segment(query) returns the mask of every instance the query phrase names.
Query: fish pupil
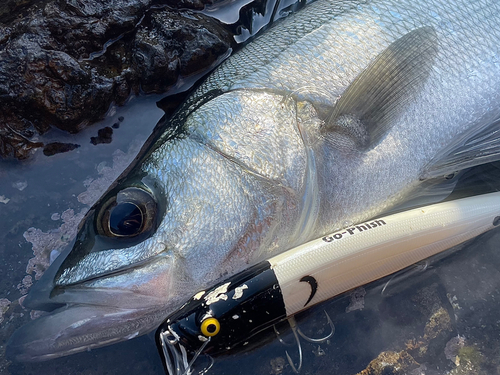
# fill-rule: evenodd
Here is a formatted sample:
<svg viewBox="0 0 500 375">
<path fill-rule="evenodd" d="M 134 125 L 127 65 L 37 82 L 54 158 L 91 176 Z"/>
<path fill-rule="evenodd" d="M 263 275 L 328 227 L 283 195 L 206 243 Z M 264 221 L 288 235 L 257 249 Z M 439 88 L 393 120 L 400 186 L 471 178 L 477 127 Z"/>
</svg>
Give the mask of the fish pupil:
<svg viewBox="0 0 500 375">
<path fill-rule="evenodd" d="M 112 233 L 119 236 L 129 236 L 137 234 L 141 232 L 143 221 L 143 216 L 139 207 L 132 203 L 128 202 L 123 202 L 114 207 L 110 213 L 109 220 L 109 228 Z"/>
<path fill-rule="evenodd" d="M 214 333 L 217 329 L 216 325 L 214 324 L 209 324 L 207 327 L 207 331 L 210 333 Z"/>
</svg>

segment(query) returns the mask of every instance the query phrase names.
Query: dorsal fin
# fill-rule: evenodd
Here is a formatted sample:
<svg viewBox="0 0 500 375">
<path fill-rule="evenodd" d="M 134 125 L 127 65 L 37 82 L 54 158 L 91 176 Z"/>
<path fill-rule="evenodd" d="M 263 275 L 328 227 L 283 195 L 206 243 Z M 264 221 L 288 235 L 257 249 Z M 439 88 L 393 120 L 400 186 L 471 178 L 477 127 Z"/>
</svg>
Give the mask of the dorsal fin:
<svg viewBox="0 0 500 375">
<path fill-rule="evenodd" d="M 437 51 L 437 39 L 435 30 L 431 27 L 421 27 L 410 32 L 395 41 L 376 57 L 374 61 L 358 76 L 346 90 L 333 109 L 331 114 L 325 124 L 324 131 L 333 131 L 340 132 L 352 138 L 359 149 L 366 149 L 375 146 L 392 126 L 395 118 L 407 102 L 413 98 L 426 80 L 432 67 Z"/>
</svg>

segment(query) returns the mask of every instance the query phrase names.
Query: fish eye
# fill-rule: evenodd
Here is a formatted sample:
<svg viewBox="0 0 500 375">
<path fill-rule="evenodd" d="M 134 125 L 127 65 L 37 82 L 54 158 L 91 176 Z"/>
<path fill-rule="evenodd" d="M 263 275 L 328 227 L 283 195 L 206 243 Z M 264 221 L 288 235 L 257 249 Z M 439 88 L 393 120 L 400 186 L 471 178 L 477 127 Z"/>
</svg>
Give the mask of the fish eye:
<svg viewBox="0 0 500 375">
<path fill-rule="evenodd" d="M 97 217 L 96 225 L 98 234 L 108 237 L 133 237 L 146 232 L 152 229 L 156 220 L 157 206 L 156 202 L 151 193 L 143 189 L 135 187 L 129 187 L 120 191 L 116 196 L 109 199 L 101 208 Z"/>
<path fill-rule="evenodd" d="M 206 319 L 201 323 L 201 333 L 206 336 L 211 337 L 212 337 L 218 334 L 220 330 L 220 324 L 218 320 L 215 318 L 211 317 Z"/>
</svg>

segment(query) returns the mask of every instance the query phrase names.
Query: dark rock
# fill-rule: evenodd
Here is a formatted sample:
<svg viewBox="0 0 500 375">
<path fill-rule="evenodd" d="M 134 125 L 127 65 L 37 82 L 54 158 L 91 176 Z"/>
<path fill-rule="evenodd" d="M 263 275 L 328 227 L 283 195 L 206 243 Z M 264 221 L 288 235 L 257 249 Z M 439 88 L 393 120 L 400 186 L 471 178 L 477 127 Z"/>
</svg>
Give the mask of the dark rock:
<svg viewBox="0 0 500 375">
<path fill-rule="evenodd" d="M 166 4 L 171 7 L 180 9 L 185 8 L 199 10 L 204 9 L 205 5 L 212 4 L 216 2 L 216 0 L 166 0 Z"/>
<path fill-rule="evenodd" d="M 214 20 L 189 11 L 176 13 L 167 10 L 155 11 L 147 15 L 139 27 L 135 36 L 133 54 L 133 68 L 140 76 L 141 88 L 147 93 L 157 93 L 162 92 L 175 83 L 179 75 L 185 76 L 202 71 L 210 66 L 222 55 L 227 51 L 230 45 L 225 38 L 227 32 Z"/>
<path fill-rule="evenodd" d="M 43 144 L 39 142 L 33 142 L 13 130 L 9 127 L 4 128 L 0 126 L 0 155 L 11 155 L 16 158 L 21 160 L 29 157 L 33 148 L 43 147 Z"/>
<path fill-rule="evenodd" d="M 43 151 L 44 155 L 49 156 L 51 156 L 60 153 L 69 152 L 81 146 L 77 144 L 65 143 L 58 142 L 54 142 L 45 145 Z"/>
<path fill-rule="evenodd" d="M 95 145 L 99 144 L 103 144 L 111 143 L 112 139 L 113 129 L 110 127 L 104 127 L 106 128 L 99 129 L 98 132 L 98 136 L 96 137 L 91 137 L 91 143 Z"/>
<path fill-rule="evenodd" d="M 0 22 L 5 22 L 23 14 L 20 11 L 20 10 L 38 1 L 32 0 L 3 0 L 0 4 Z"/>
<path fill-rule="evenodd" d="M 47 4 L 43 10 L 43 17 L 46 27 L 49 31 L 51 36 L 60 49 L 80 60 L 90 58 L 104 50 L 106 43 L 119 37 L 128 32 L 133 32 L 135 27 L 151 4 L 151 0 L 118 0 L 108 1 L 102 0 L 98 1 L 84 0 L 77 1 L 71 0 L 59 0 Z"/>
<path fill-rule="evenodd" d="M 420 365 L 415 361 L 413 357 L 404 351 L 398 352 L 386 351 L 388 352 L 383 352 L 376 358 L 370 362 L 366 369 L 365 369 L 357 375 L 407 375 L 418 368 Z"/>
<path fill-rule="evenodd" d="M 35 148 L 44 146 L 39 137 L 54 127 L 73 133 L 102 118 L 112 103 L 123 105 L 131 94 L 164 92 L 175 84 L 180 76 L 185 77 L 206 70 L 231 47 L 232 34 L 216 20 L 185 9 L 179 10 L 153 5 L 153 0 L 55 0 L 49 1 L 9 0 L 0 6 L 0 98 L 0 157 L 28 158 Z M 177 7 L 198 9 L 212 0 L 189 0 L 181 1 L 165 0 L 166 4 Z"/>
</svg>

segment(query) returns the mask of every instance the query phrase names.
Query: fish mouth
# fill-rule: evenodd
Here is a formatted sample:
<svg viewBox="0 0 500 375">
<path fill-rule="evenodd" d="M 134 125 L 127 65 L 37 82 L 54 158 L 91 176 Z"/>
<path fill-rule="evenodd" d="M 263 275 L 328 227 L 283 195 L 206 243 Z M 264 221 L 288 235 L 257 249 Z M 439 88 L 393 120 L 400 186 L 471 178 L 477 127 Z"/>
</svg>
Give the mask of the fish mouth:
<svg viewBox="0 0 500 375">
<path fill-rule="evenodd" d="M 192 353 L 188 353 L 185 347 L 182 345 L 180 336 L 173 330 L 169 328 L 164 330 L 160 328 L 157 333 L 157 344 L 167 375 L 191 375 L 194 371 L 193 366 L 196 361 L 210 341 L 208 337 L 202 344 L 199 349 Z M 199 373 L 205 373 L 211 368 L 214 362 L 211 357 L 207 356 L 210 359 L 211 363 L 203 370 Z"/>
<path fill-rule="evenodd" d="M 8 358 L 22 362 L 34 362 L 48 360 L 115 343 L 141 335 L 150 331 L 161 321 L 162 317 L 158 316 L 158 311 L 153 311 L 129 309 L 120 309 L 112 307 L 83 305 L 62 307 L 49 314 L 32 321 L 16 330 L 7 343 L 6 354 Z"/>
<path fill-rule="evenodd" d="M 159 257 L 128 269 L 110 273 L 101 278 L 95 278 L 71 285 L 57 286 L 53 278 L 64 259 L 64 254 L 61 254 L 36 284 L 31 289 L 23 304 L 27 308 L 49 312 L 17 329 L 9 339 L 6 350 L 7 356 L 12 360 L 24 362 L 44 361 L 124 341 L 153 331 L 183 302 L 180 287 L 176 287 L 172 281 L 172 259 L 167 257 Z"/>
</svg>

